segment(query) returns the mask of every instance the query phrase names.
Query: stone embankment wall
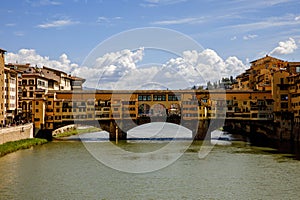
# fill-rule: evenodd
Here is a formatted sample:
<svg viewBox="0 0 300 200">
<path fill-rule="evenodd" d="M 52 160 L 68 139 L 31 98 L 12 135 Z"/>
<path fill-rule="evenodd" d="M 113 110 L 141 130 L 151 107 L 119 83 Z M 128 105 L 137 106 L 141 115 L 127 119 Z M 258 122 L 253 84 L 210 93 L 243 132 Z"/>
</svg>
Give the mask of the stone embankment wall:
<svg viewBox="0 0 300 200">
<path fill-rule="evenodd" d="M 15 141 L 23 139 L 33 138 L 33 124 L 31 123 L 28 124 L 11 127 L 5 128 L 0 129 L 0 144 L 7 143 L 5 142 Z"/>
<path fill-rule="evenodd" d="M 52 136 L 62 133 L 69 131 L 75 130 L 76 129 L 78 125 L 76 124 L 71 124 L 73 125 L 68 125 L 57 129 L 53 131 L 52 132 Z"/>
</svg>

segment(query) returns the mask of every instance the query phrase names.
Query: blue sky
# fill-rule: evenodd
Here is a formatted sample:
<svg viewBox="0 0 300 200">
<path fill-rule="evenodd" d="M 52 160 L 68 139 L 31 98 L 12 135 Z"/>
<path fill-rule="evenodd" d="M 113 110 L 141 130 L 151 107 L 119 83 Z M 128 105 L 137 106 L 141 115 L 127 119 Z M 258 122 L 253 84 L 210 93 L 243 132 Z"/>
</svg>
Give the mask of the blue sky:
<svg viewBox="0 0 300 200">
<path fill-rule="evenodd" d="M 298 48 L 300 41 L 300 2 L 296 0 L 273 0 L 265 1 L 255 0 L 251 1 L 243 0 L 220 1 L 216 0 L 144 0 L 138 1 L 122 0 L 118 1 L 106 0 L 70 0 L 66 1 L 58 0 L 11 0 L 1 2 L 0 15 L 0 47 L 14 54 L 16 59 L 20 49 L 29 49 L 34 50 L 34 56 L 39 56 L 51 60 L 61 60 L 62 55 L 66 56 L 65 62 L 81 65 L 85 58 L 93 48 L 108 38 L 121 32 L 136 28 L 151 27 L 160 27 L 178 31 L 192 38 L 206 49 L 212 50 L 224 61 L 229 57 L 235 56 L 247 66 L 249 61 L 259 58 L 267 54 L 289 61 L 300 61 L 300 52 Z M 24 61 L 20 58 L 19 62 Z"/>
</svg>

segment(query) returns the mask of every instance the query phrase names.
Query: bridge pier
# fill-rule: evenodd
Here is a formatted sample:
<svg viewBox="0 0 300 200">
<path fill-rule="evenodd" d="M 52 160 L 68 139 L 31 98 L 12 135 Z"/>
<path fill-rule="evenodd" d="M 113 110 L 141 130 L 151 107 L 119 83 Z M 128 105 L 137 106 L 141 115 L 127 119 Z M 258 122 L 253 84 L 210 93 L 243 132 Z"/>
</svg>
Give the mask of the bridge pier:
<svg viewBox="0 0 300 200">
<path fill-rule="evenodd" d="M 122 140 L 126 140 L 127 138 L 127 133 L 123 130 L 122 123 L 123 123 L 122 121 L 119 125 L 113 120 L 111 120 L 110 123 L 110 128 L 108 132 L 109 132 L 109 140 L 111 141 Z"/>
</svg>

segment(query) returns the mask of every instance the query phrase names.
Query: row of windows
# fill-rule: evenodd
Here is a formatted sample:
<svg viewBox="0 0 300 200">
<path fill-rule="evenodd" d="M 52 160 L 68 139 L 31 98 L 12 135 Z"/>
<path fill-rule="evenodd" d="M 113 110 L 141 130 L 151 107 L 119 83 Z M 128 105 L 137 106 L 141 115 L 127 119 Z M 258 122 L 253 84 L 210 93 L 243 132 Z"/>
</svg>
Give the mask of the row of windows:
<svg viewBox="0 0 300 200">
<path fill-rule="evenodd" d="M 292 107 L 300 106 L 300 102 L 296 102 L 298 103 L 292 103 L 292 105 L 291 103 Z"/>
<path fill-rule="evenodd" d="M 198 110 L 198 107 L 192 107 L 188 108 L 184 107 L 183 110 L 187 110 L 196 111 Z"/>
<path fill-rule="evenodd" d="M 151 101 L 152 99 L 152 95 L 139 95 L 138 97 L 138 101 Z M 166 95 L 153 95 L 153 101 L 166 101 Z M 168 101 L 180 101 L 181 99 L 181 97 L 179 96 L 172 95 L 168 95 Z"/>
<path fill-rule="evenodd" d="M 130 107 L 128 108 L 122 108 L 122 111 L 129 111 L 127 110 L 131 111 L 135 111 L 136 110 L 135 107 Z"/>
<path fill-rule="evenodd" d="M 25 85 L 27 85 L 28 82 L 28 85 L 34 85 L 34 80 L 32 79 L 29 80 L 28 81 L 26 80 L 22 80 L 22 84 Z"/>
<path fill-rule="evenodd" d="M 124 114 L 123 113 L 122 118 L 135 118 L 136 116 L 136 114 Z"/>
<path fill-rule="evenodd" d="M 22 97 L 31 97 L 31 98 L 34 97 L 34 92 L 29 92 L 29 96 L 28 96 L 28 92 L 27 91 L 23 91 L 22 93 Z M 43 94 L 36 94 L 36 96 L 35 94 L 36 98 L 42 98 L 43 96 Z"/>
<path fill-rule="evenodd" d="M 122 104 L 125 105 L 135 105 L 136 102 L 134 101 L 123 101 Z"/>
</svg>

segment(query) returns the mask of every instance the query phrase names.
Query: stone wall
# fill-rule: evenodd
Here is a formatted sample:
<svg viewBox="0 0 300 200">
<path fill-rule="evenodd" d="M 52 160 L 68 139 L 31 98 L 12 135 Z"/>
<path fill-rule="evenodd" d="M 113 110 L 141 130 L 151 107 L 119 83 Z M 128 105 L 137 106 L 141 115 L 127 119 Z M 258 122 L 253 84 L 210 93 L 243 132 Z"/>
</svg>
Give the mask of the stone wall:
<svg viewBox="0 0 300 200">
<path fill-rule="evenodd" d="M 2 144 L 11 141 L 15 141 L 23 139 L 33 138 L 33 124 L 32 123 L 28 124 L 5 128 L 0 129 L 0 144 Z"/>
</svg>

